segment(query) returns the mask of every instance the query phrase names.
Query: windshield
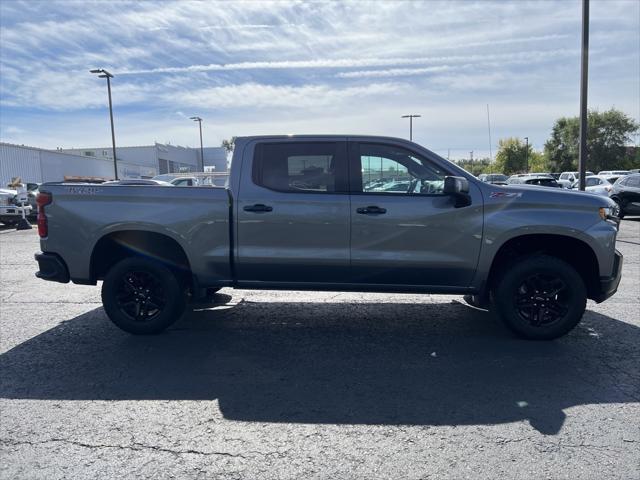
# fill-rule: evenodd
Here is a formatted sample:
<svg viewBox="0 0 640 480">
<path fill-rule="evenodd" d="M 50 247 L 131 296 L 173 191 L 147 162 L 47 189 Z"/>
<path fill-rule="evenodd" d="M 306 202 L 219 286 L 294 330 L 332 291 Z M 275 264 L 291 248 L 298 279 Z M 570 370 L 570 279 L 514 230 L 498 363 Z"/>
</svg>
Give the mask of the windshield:
<svg viewBox="0 0 640 480">
<path fill-rule="evenodd" d="M 163 175 L 158 175 L 152 178 L 152 180 L 157 180 L 167 182 L 172 182 L 170 181 L 178 177 L 177 175 L 169 174 L 161 174 Z"/>
<path fill-rule="evenodd" d="M 554 180 L 556 179 L 543 177 L 544 178 L 537 178 L 527 179 L 525 183 L 529 185 L 535 185 L 551 187 L 559 187 L 559 184 Z"/>
<path fill-rule="evenodd" d="M 506 182 L 508 178 L 506 175 L 498 174 L 490 174 L 486 176 L 486 181 L 501 181 Z"/>
</svg>

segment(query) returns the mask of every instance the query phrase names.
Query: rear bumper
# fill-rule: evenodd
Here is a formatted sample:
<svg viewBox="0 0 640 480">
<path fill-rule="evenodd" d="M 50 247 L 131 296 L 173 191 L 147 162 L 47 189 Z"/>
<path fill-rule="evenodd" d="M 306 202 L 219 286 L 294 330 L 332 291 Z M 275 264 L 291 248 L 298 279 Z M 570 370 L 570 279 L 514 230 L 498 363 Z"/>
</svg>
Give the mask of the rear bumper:
<svg viewBox="0 0 640 480">
<path fill-rule="evenodd" d="M 35 254 L 35 258 L 39 266 L 39 270 L 35 275 L 39 278 L 44 280 L 53 281 L 64 283 L 68 283 L 70 281 L 70 277 L 68 269 L 64 261 L 61 257 L 53 253 L 41 253 L 39 254 Z"/>
<path fill-rule="evenodd" d="M 623 259 L 623 255 L 617 250 L 615 250 L 613 273 L 611 277 L 600 277 L 600 292 L 592 299 L 598 303 L 602 302 L 609 298 L 616 293 L 621 279 Z"/>
</svg>

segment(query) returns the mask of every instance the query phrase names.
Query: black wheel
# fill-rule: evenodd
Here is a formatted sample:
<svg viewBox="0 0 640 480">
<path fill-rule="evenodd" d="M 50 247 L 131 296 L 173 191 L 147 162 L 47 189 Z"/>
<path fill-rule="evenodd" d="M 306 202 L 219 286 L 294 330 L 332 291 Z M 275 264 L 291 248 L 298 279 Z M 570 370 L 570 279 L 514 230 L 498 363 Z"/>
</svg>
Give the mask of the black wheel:
<svg viewBox="0 0 640 480">
<path fill-rule="evenodd" d="M 523 258 L 510 265 L 498 282 L 493 292 L 494 301 L 500 316 L 506 325 L 519 336 L 529 339 L 542 340 L 554 339 L 566 334 L 578 324 L 585 310 L 587 294 L 583 280 L 574 268 L 566 262 L 555 257 L 540 255 Z"/>
<path fill-rule="evenodd" d="M 184 312 L 186 301 L 184 290 L 173 273 L 164 265 L 141 258 L 129 258 L 121 261 L 109 270 L 104 280 L 102 288 L 102 302 L 108 317 L 121 329 L 133 334 L 153 334 L 161 332 L 176 321 Z"/>
</svg>

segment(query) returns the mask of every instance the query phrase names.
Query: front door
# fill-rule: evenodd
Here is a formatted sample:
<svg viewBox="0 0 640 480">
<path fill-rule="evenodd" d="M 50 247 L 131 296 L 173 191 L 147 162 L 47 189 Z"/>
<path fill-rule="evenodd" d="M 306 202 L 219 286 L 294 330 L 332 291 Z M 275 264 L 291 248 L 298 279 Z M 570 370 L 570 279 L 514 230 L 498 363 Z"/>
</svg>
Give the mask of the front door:
<svg viewBox="0 0 640 480">
<path fill-rule="evenodd" d="M 479 190 L 471 183 L 471 205 L 457 208 L 453 198 L 443 194 L 444 177 L 453 173 L 446 170 L 446 162 L 434 160 L 399 145 L 361 142 L 351 142 L 350 147 L 352 201 L 351 205 L 352 223 L 351 258 L 353 281 L 357 283 L 372 284 L 464 287 L 469 286 L 476 269 L 482 238 L 483 218 L 482 199 Z"/>
<path fill-rule="evenodd" d="M 348 191 L 346 142 L 320 140 L 305 142 L 277 141 L 256 144 L 253 150 L 249 148 L 243 160 L 241 186 L 238 194 L 237 221 L 237 243 L 236 272 L 241 284 L 245 281 L 297 283 L 329 283 L 346 281 L 349 274 L 350 202 Z"/>
</svg>

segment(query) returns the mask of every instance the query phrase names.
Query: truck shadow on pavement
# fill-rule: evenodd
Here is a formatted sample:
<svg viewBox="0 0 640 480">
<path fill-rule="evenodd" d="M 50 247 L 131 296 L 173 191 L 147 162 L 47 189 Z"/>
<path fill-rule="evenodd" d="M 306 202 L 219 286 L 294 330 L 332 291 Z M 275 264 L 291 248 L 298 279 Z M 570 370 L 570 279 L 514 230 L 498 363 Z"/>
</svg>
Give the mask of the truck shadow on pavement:
<svg viewBox="0 0 640 480">
<path fill-rule="evenodd" d="M 593 312 L 587 312 L 581 325 L 566 338 L 551 342 L 533 342 L 515 339 L 489 314 L 455 303 L 414 304 L 400 303 L 293 303 L 283 302 L 226 304 L 232 297 L 217 294 L 218 304 L 196 308 L 166 333 L 149 337 L 130 336 L 113 327 L 99 308 L 62 323 L 0 355 L 0 398 L 18 399 L 71 400 L 217 400 L 225 418 L 241 421 L 346 424 L 485 425 L 525 420 L 543 434 L 558 434 L 565 419 L 565 409 L 586 404 L 639 402 L 637 351 L 640 340 L 640 328 Z"/>
</svg>

